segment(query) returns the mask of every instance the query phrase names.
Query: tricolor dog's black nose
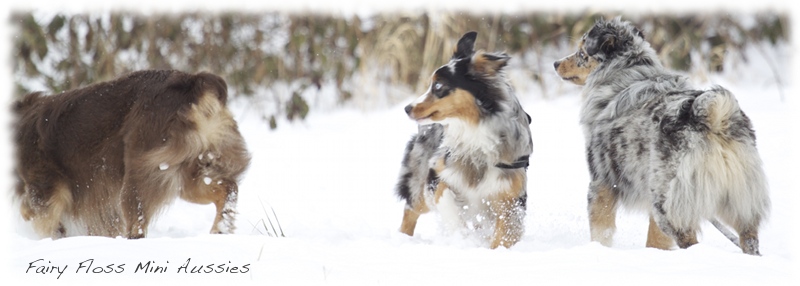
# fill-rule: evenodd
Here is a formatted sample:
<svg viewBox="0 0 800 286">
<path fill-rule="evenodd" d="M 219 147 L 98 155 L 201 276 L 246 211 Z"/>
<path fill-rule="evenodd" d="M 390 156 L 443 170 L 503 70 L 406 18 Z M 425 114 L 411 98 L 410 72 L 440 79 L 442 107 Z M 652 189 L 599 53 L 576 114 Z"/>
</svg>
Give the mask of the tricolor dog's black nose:
<svg viewBox="0 0 800 286">
<path fill-rule="evenodd" d="M 410 113 L 413 108 L 411 104 L 407 105 L 404 109 L 407 115 L 408 113 L 410 116 Z"/>
<path fill-rule="evenodd" d="M 555 61 L 554 64 L 554 68 L 557 70 L 560 64 L 560 61 Z"/>
</svg>

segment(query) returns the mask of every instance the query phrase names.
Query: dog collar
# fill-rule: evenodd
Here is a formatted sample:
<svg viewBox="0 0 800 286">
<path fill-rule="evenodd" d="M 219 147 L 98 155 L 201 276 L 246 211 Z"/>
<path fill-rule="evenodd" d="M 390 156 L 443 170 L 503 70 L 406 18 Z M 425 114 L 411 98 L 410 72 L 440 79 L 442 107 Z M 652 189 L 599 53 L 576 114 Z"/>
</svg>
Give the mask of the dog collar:
<svg viewBox="0 0 800 286">
<path fill-rule="evenodd" d="M 512 169 L 527 168 L 529 165 L 529 155 L 525 155 L 518 158 L 514 163 L 510 164 L 501 163 L 494 165 L 497 167 L 503 169 Z"/>
</svg>

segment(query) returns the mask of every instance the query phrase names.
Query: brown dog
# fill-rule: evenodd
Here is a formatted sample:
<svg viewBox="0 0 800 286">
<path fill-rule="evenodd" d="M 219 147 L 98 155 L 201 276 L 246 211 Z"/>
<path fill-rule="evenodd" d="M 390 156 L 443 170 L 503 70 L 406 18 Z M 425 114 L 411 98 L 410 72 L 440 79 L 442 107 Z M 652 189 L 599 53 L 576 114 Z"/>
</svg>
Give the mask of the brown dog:
<svg viewBox="0 0 800 286">
<path fill-rule="evenodd" d="M 236 124 L 226 106 L 227 86 L 222 78 L 208 73 L 188 74 L 177 71 L 147 71 L 132 73 L 112 81 L 97 84 L 56 95 L 28 94 L 13 107 L 17 117 L 15 137 L 18 181 L 15 194 L 23 219 L 32 222 L 35 229 L 42 236 L 59 238 L 67 235 L 66 221 L 79 227 L 70 231 L 81 234 L 135 238 L 145 238 L 149 222 L 176 197 L 198 204 L 215 203 L 217 212 L 211 233 L 233 233 L 238 187 L 238 179 L 248 166 L 250 158 Z"/>
</svg>

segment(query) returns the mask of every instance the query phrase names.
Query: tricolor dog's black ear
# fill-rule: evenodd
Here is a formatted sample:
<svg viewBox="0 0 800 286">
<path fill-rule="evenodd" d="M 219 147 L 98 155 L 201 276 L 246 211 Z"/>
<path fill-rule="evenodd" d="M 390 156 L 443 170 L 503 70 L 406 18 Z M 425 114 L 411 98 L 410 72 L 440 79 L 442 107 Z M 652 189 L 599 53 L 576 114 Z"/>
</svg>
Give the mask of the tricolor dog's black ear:
<svg viewBox="0 0 800 286">
<path fill-rule="evenodd" d="M 471 31 L 463 35 L 459 41 L 458 41 L 456 49 L 451 59 L 458 59 L 470 57 L 474 54 L 474 46 L 477 35 L 477 32 Z"/>
</svg>

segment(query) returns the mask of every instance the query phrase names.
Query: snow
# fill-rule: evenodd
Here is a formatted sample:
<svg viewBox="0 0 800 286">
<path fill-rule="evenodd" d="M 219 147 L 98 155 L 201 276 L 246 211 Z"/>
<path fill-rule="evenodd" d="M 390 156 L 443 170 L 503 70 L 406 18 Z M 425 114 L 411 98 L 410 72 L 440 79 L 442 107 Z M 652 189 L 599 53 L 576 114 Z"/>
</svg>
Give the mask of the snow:
<svg viewBox="0 0 800 286">
<path fill-rule="evenodd" d="M 793 209 L 797 201 L 797 130 L 796 88 L 788 78 L 782 79 L 783 87 L 776 85 L 768 68 L 745 66 L 726 76 L 710 75 L 711 84 L 720 84 L 732 90 L 755 126 L 760 151 L 771 189 L 772 213 L 760 231 L 762 257 L 744 255 L 710 224 L 704 224 L 699 244 L 683 250 L 665 251 L 645 248 L 647 216 L 622 210 L 618 215 L 614 246 L 610 248 L 589 241 L 586 196 L 588 180 L 581 130 L 578 124 L 579 99 L 578 88 L 558 82 L 557 93 L 544 99 L 535 88 L 518 91 L 525 109 L 532 117 L 534 151 L 529 169 L 528 208 L 523 239 L 510 249 L 491 250 L 476 241 L 441 234 L 437 213 L 421 215 L 414 238 L 398 233 L 404 205 L 393 194 L 404 146 L 417 127 L 403 113 L 404 104 L 368 111 L 346 108 L 310 113 L 304 122 L 279 122 L 277 130 L 271 131 L 255 107 L 244 102 L 232 102 L 233 111 L 254 159 L 239 188 L 235 235 L 208 235 L 214 219 L 214 205 L 196 205 L 177 200 L 148 230 L 148 238 L 136 240 L 96 237 L 73 237 L 56 240 L 37 238 L 13 207 L 2 207 L 6 248 L 3 252 L 7 282 L 21 279 L 34 284 L 127 284 L 163 281 L 271 285 L 335 285 L 484 284 L 563 285 L 595 283 L 673 285 L 787 285 L 796 280 L 798 214 Z M 269 236 L 264 221 L 279 222 L 287 237 Z M 3 180 L 1 187 L 11 191 L 10 180 Z M 787 69 L 792 63 L 771 59 Z M 9 206 L 7 194 L 0 203 Z M 12 153 L 3 149 L 4 159 Z"/>
<path fill-rule="evenodd" d="M 421 217 L 414 238 L 398 233 L 404 205 L 392 194 L 405 144 L 417 127 L 404 114 L 402 105 L 372 112 L 344 109 L 336 111 L 311 113 L 305 122 L 283 122 L 275 132 L 259 119 L 259 113 L 243 102 L 233 102 L 233 109 L 253 156 L 252 164 L 240 186 L 236 234 L 230 235 L 207 235 L 214 217 L 213 205 L 200 206 L 178 201 L 150 227 L 147 239 L 127 240 L 120 238 L 74 237 L 56 240 L 38 239 L 13 210 L 6 210 L 14 218 L 10 246 L 11 273 L 38 282 L 85 282 L 161 280 L 166 279 L 291 285 L 302 284 L 392 285 L 448 283 L 557 284 L 619 281 L 623 284 L 720 283 L 774 285 L 789 283 L 795 258 L 792 229 L 797 224 L 792 212 L 797 186 L 793 179 L 797 170 L 786 157 L 791 145 L 791 109 L 780 98 L 775 84 L 742 84 L 717 77 L 712 80 L 732 90 L 754 123 L 763 160 L 770 182 L 774 211 L 760 232 L 762 258 L 745 255 L 708 223 L 698 245 L 685 250 L 663 251 L 645 248 L 647 219 L 644 215 L 621 211 L 613 248 L 590 242 L 586 211 L 586 189 L 588 180 L 583 151 L 583 140 L 578 122 L 579 96 L 575 87 L 557 98 L 543 100 L 534 93 L 520 92 L 524 107 L 533 118 L 534 150 L 529 171 L 529 194 L 525 236 L 511 249 L 491 250 L 477 241 L 441 234 L 438 215 L 432 212 Z M 269 218 L 280 223 L 286 237 L 268 236 L 260 220 Z M 67 267 L 64 273 L 36 273 L 49 267 Z M 193 269 L 213 273 L 190 273 Z M 271 214 L 270 206 L 277 213 L 277 220 Z"/>
</svg>

